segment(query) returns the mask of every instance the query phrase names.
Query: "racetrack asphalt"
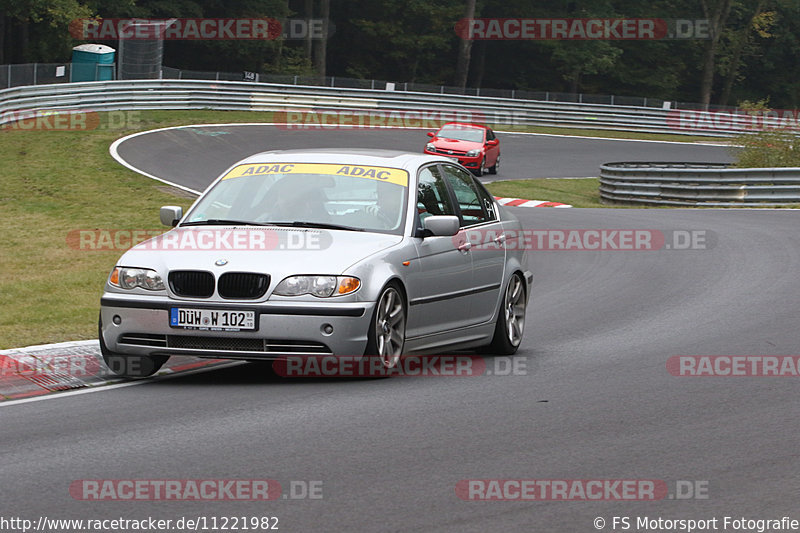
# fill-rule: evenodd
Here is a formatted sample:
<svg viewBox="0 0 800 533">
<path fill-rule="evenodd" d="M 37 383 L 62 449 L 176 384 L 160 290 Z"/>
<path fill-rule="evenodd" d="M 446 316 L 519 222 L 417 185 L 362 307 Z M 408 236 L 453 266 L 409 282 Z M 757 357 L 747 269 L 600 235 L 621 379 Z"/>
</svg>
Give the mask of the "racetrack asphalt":
<svg viewBox="0 0 800 533">
<path fill-rule="evenodd" d="M 267 150 L 319 148 L 388 148 L 421 153 L 428 138 L 423 130 L 372 129 L 368 130 L 297 130 L 279 126 L 255 125 L 223 125 L 215 126 L 171 128 L 128 138 L 117 147 L 119 156 L 139 170 L 196 190 L 202 190 L 232 164 L 250 155 Z M 481 181 L 495 180 L 558 177 L 593 177 L 599 175 L 599 167 L 602 163 L 622 161 L 732 162 L 731 148 L 725 146 L 685 143 L 664 143 L 542 135 L 498 133 L 501 143 L 501 167 L 498 175 L 486 175 Z"/>
<path fill-rule="evenodd" d="M 675 230 L 705 232 L 707 244 L 691 250 L 625 251 L 535 251 L 530 258 L 535 275 L 523 343 L 517 355 L 526 367 L 516 375 L 365 380 L 277 379 L 255 363 L 149 381 L 141 385 L 0 407 L 3 485 L 1 515 L 31 518 L 147 518 L 278 516 L 281 531 L 596 531 L 594 519 L 605 519 L 604 531 L 612 531 L 612 517 L 702 519 L 730 517 L 759 519 L 800 518 L 797 502 L 798 381 L 790 377 L 675 377 L 666 369 L 668 358 L 678 355 L 797 355 L 800 246 L 797 211 L 747 210 L 598 209 L 540 210 L 513 209 L 526 229 L 653 229 L 671 235 Z M 287 490 L 290 481 L 322 480 L 322 498 L 258 503 L 232 501 L 210 502 L 77 501 L 67 489 L 75 479 L 275 479 Z M 706 497 L 638 502 L 592 501 L 473 502 L 460 500 L 454 489 L 461 479 L 663 479 L 674 497 L 679 480 L 707 487 Z M 152 155 L 151 169 L 193 188 L 201 185 L 193 171 L 221 165 L 217 151 L 205 151 L 173 130 L 176 142 Z M 265 144 L 291 146 L 284 133 L 267 131 Z M 652 145 L 654 159 L 668 159 L 659 149 L 676 145 Z M 209 137 L 234 148 L 236 136 Z M 604 140 L 592 157 L 609 159 Z M 410 132 L 384 132 L 397 139 Z"/>
</svg>

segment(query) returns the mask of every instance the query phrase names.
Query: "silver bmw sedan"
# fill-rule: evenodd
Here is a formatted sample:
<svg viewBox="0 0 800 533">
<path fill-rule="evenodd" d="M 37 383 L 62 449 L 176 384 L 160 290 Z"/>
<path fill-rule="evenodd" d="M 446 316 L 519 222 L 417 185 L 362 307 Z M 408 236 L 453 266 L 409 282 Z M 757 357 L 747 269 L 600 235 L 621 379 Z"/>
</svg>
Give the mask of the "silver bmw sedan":
<svg viewBox="0 0 800 533">
<path fill-rule="evenodd" d="M 254 155 L 230 167 L 210 185 L 184 216 L 180 207 L 161 207 L 161 221 L 174 229 L 127 250 L 110 272 L 101 301 L 99 338 L 104 361 L 115 373 L 138 378 L 154 374 L 171 355 L 250 360 L 271 360 L 288 356 L 376 357 L 385 368 L 393 368 L 404 354 L 471 348 L 507 355 L 516 352 L 523 335 L 526 308 L 532 280 L 518 219 L 502 208 L 470 172 L 449 158 L 389 151 L 355 150 L 272 151 Z"/>
</svg>

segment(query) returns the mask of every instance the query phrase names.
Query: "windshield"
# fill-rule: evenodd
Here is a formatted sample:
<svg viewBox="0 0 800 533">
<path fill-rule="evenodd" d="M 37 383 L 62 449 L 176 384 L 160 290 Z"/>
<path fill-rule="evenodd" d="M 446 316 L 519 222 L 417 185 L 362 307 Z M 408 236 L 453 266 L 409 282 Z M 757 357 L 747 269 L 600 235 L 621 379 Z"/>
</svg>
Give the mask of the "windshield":
<svg viewBox="0 0 800 533">
<path fill-rule="evenodd" d="M 192 207 L 182 225 L 215 224 L 270 224 L 328 228 L 337 228 L 400 234 L 404 225 L 409 174 L 404 170 L 380 167 L 333 164 L 262 163 L 239 165 L 229 172 L 201 199 Z"/>
<path fill-rule="evenodd" d="M 438 137 L 452 139 L 475 142 L 482 143 L 484 134 L 483 130 L 469 127 L 462 127 L 448 126 L 440 129 L 437 135 Z"/>
</svg>

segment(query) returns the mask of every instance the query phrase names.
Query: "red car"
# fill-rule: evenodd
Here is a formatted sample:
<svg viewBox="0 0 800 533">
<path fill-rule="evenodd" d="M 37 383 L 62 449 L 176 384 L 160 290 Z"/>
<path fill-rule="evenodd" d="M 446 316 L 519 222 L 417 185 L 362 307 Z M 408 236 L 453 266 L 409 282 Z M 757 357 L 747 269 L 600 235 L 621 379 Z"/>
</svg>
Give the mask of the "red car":
<svg viewBox="0 0 800 533">
<path fill-rule="evenodd" d="M 482 176 L 487 171 L 491 174 L 496 174 L 499 167 L 500 159 L 499 141 L 491 129 L 481 125 L 451 122 L 444 125 L 436 132 L 428 132 L 428 136 L 434 138 L 425 145 L 424 153 L 456 158 L 460 164 L 469 169 L 478 176 Z"/>
</svg>

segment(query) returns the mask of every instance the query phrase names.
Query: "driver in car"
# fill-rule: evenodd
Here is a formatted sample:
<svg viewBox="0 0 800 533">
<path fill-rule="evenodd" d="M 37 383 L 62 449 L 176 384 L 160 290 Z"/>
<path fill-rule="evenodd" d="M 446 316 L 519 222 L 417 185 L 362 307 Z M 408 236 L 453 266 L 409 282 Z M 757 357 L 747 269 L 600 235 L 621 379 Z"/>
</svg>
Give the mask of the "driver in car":
<svg viewBox="0 0 800 533">
<path fill-rule="evenodd" d="M 365 211 L 377 219 L 385 229 L 392 229 L 396 227 L 399 221 L 401 215 L 400 210 L 403 198 L 402 191 L 400 187 L 394 184 L 377 182 L 377 198 L 376 203 L 365 207 Z"/>
</svg>

